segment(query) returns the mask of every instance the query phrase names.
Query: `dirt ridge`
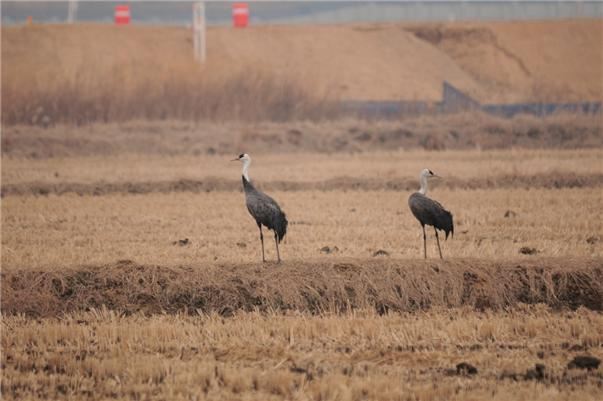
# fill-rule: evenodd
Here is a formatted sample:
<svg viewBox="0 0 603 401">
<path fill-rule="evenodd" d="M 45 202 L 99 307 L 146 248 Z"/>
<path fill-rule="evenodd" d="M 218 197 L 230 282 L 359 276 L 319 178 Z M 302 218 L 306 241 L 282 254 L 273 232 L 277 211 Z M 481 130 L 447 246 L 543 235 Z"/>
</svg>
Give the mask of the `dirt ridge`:
<svg viewBox="0 0 603 401">
<path fill-rule="evenodd" d="M 442 260 L 365 260 L 351 259 L 308 261 L 286 261 L 282 265 L 268 264 L 226 264 L 173 267 L 142 265 L 128 259 L 101 266 L 82 266 L 51 269 L 2 269 L 2 313 L 44 317 L 60 316 L 65 313 L 104 307 L 126 313 L 217 313 L 229 317 L 238 311 L 263 311 L 283 313 L 294 311 L 313 313 L 339 313 L 359 309 L 375 309 L 378 313 L 407 312 L 442 307 L 471 307 L 479 310 L 512 307 L 521 303 L 531 304 L 544 303 L 555 308 L 572 308 L 584 307 L 594 310 L 603 310 L 603 258 L 536 258 L 511 260 L 460 259 Z"/>
<path fill-rule="evenodd" d="M 240 181 L 213 177 L 200 180 L 185 179 L 164 181 L 120 182 L 74 183 L 54 183 L 37 182 L 1 185 L 2 196 L 46 195 L 53 194 L 57 195 L 72 194 L 97 196 L 115 193 L 129 193 L 136 194 L 155 193 L 188 192 L 199 193 L 217 191 L 237 191 L 241 189 Z M 512 174 L 468 180 L 452 177 L 437 183 L 438 187 L 450 189 L 483 189 L 506 188 L 590 188 L 603 186 L 603 174 L 585 175 L 570 173 L 551 172 L 531 175 L 520 175 Z M 356 178 L 344 176 L 321 181 L 274 181 L 259 183 L 262 189 L 273 191 L 299 191 L 316 190 L 321 191 L 344 190 L 390 190 L 409 191 L 417 188 L 417 181 L 413 178 L 384 179 L 380 178 Z"/>
</svg>

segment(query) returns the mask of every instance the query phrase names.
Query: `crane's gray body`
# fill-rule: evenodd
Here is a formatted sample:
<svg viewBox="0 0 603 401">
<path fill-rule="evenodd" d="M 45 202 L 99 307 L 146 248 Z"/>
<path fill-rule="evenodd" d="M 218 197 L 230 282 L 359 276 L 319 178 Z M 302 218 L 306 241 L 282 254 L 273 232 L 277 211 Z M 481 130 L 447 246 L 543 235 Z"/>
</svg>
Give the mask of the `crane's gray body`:
<svg viewBox="0 0 603 401">
<path fill-rule="evenodd" d="M 283 239 L 286 233 L 288 222 L 285 214 L 280 208 L 276 201 L 269 196 L 255 188 L 252 183 L 242 176 L 243 187 L 245 192 L 246 204 L 248 211 L 255 220 L 259 227 L 263 226 L 274 231 L 279 243 Z"/>
<path fill-rule="evenodd" d="M 426 225 L 432 226 L 436 229 L 444 231 L 447 239 L 449 234 L 453 235 L 454 231 L 452 214 L 448 211 L 438 202 L 418 192 L 415 192 L 409 198 L 408 203 L 411 211 L 423 227 Z"/>
</svg>

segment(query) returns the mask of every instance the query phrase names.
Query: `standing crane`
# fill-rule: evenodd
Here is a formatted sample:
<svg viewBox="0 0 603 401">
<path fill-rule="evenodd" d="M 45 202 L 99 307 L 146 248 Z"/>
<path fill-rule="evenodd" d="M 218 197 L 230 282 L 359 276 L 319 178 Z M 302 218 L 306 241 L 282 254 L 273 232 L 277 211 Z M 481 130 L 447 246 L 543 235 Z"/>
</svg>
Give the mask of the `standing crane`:
<svg viewBox="0 0 603 401">
<path fill-rule="evenodd" d="M 251 159 L 249 155 L 245 153 L 232 160 L 233 161 L 240 160 L 243 164 L 242 175 L 242 179 L 246 202 L 247 209 L 256 222 L 260 231 L 260 237 L 262 249 L 262 256 L 263 262 L 265 262 L 264 245 L 262 229 L 262 225 L 269 229 L 274 231 L 274 235 L 277 253 L 278 263 L 281 263 L 279 248 L 279 244 L 286 234 L 288 222 L 286 216 L 274 199 L 254 187 L 249 178 L 248 170 L 251 163 Z"/>
<path fill-rule="evenodd" d="M 429 225 L 434 227 L 440 257 L 442 260 L 442 256 L 437 229 L 444 230 L 447 240 L 449 233 L 454 234 L 453 219 L 452 214 L 448 211 L 438 202 L 426 196 L 428 187 L 428 178 L 439 177 L 428 169 L 423 169 L 420 174 L 420 191 L 414 193 L 409 197 L 408 202 L 411 211 L 420 223 L 423 231 L 424 249 L 424 257 L 427 258 L 426 247 L 426 240 L 425 225 Z"/>
</svg>

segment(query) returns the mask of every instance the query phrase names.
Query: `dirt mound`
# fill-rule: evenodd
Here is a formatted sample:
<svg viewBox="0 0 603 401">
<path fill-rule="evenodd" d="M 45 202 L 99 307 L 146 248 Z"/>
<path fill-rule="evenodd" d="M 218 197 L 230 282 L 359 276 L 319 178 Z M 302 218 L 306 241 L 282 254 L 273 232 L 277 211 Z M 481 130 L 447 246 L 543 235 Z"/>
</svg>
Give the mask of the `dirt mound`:
<svg viewBox="0 0 603 401">
<path fill-rule="evenodd" d="M 193 61 L 191 30 L 181 28 L 132 26 L 117 30 L 113 25 L 78 24 L 61 26 L 43 25 L 2 28 L 3 80 L 25 82 L 31 74 L 48 77 L 47 86 L 56 85 L 58 80 L 67 80 L 71 74 L 91 62 L 95 63 L 89 71 L 95 72 L 97 80 L 106 82 L 110 86 L 123 76 L 139 80 L 165 81 L 166 74 L 206 74 L 216 81 L 234 77 L 245 71 L 250 78 L 256 73 L 274 74 L 284 80 L 295 82 L 315 93 L 323 93 L 339 99 L 417 99 L 437 101 L 441 98 L 442 81 L 447 80 L 467 90 L 477 91 L 479 88 L 472 77 L 456 65 L 448 56 L 429 44 L 397 26 L 385 25 L 367 29 L 363 26 L 257 26 L 235 31 L 229 27 L 210 27 L 207 34 L 208 60 L 201 70 Z M 102 60 L 98 60 L 97 54 L 103 54 Z M 59 63 L 46 63 L 50 59 Z M 91 75 L 82 69 L 80 73 Z M 136 76 L 130 73 L 134 68 Z"/>
<path fill-rule="evenodd" d="M 316 119 L 333 116 L 328 100 L 417 100 L 431 103 L 441 101 L 443 80 L 485 102 L 568 101 L 600 100 L 603 96 L 603 48 L 601 40 L 601 20 L 570 21 L 421 25 L 395 24 L 320 26 L 258 26 L 240 30 L 223 27 L 210 27 L 207 34 L 208 60 L 202 67 L 193 61 L 191 30 L 176 27 L 129 26 L 118 29 L 108 24 L 42 25 L 2 27 L 2 119 L 7 124 L 23 123 L 48 126 L 60 121 L 78 125 L 99 121 L 122 121 L 136 119 L 232 120 L 256 121 L 261 120 Z"/>
<path fill-rule="evenodd" d="M 439 307 L 469 306 L 477 309 L 502 308 L 522 303 L 544 303 L 557 308 L 575 308 L 582 306 L 596 310 L 603 310 L 603 260 L 556 258 L 509 261 L 465 260 L 357 260 L 285 262 L 281 265 L 219 265 L 172 267 L 139 265 L 127 260 L 104 266 L 89 266 L 40 271 L 36 270 L 2 269 L 2 314 L 21 313 L 32 316 L 59 316 L 64 313 L 102 307 L 129 313 L 141 311 L 149 313 L 214 312 L 227 316 L 237 311 L 301 311 L 314 313 L 343 312 L 361 308 L 373 308 L 379 313 L 421 310 Z"/>
<path fill-rule="evenodd" d="M 564 97 L 568 100 L 603 99 L 603 49 L 601 36 L 602 20 L 567 20 L 563 21 L 543 21 L 424 24 L 359 24 L 332 26 L 257 26 L 238 31 L 227 27 L 210 27 L 208 31 L 208 61 L 201 72 L 218 80 L 239 75 L 240 71 L 268 73 L 299 83 L 312 91 L 343 99 L 399 99 L 440 101 L 442 81 L 446 80 L 475 96 L 489 100 L 550 100 L 550 95 Z M 190 30 L 182 28 L 134 26 L 117 29 L 111 25 L 78 24 L 74 25 L 40 25 L 2 28 L 3 82 L 25 82 L 31 74 L 37 74 L 39 85 L 58 85 L 57 78 L 66 79 L 89 61 L 94 59 L 96 80 L 112 83 L 121 76 L 144 80 L 161 78 L 170 70 L 174 75 L 195 73 Z M 130 69 L 137 69 L 136 77 L 128 73 Z M 97 54 L 104 54 L 98 61 Z"/>
<path fill-rule="evenodd" d="M 603 96 L 603 20 L 566 20 L 558 21 L 425 24 L 414 26 L 408 29 L 422 39 L 432 44 L 449 56 L 481 86 L 482 94 L 473 94 L 481 101 L 490 103 L 540 101 L 572 101 L 601 100 Z M 585 48 L 588 54 L 589 60 L 584 59 Z"/>
<path fill-rule="evenodd" d="M 59 195 L 74 193 L 80 195 L 92 195 L 96 196 L 117 193 L 143 194 L 150 193 L 187 192 L 199 193 L 215 191 L 241 191 L 241 184 L 239 180 L 233 180 L 210 177 L 204 180 L 184 180 L 145 182 L 101 182 L 89 184 L 81 183 L 42 183 L 9 184 L 1 186 L 1 196 L 44 195 L 54 194 Z M 598 187 L 603 186 L 603 174 L 580 175 L 573 173 L 552 172 L 533 175 L 503 175 L 496 177 L 487 177 L 468 180 L 451 177 L 439 183 L 439 187 L 451 189 L 484 189 L 507 188 L 575 188 Z M 323 191 L 346 190 L 381 190 L 408 191 L 416 189 L 418 180 L 411 178 L 385 179 L 379 178 L 355 178 L 342 176 L 322 181 L 269 181 L 261 184 L 262 190 L 275 191 L 303 191 L 314 190 Z"/>
</svg>

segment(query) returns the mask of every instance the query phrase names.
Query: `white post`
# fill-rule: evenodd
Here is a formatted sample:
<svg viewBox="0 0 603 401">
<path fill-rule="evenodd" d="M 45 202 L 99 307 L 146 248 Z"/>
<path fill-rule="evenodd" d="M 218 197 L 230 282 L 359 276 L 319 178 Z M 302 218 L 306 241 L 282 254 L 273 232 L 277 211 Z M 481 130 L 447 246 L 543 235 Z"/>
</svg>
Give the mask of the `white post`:
<svg viewBox="0 0 603 401">
<path fill-rule="evenodd" d="M 206 61 L 206 23 L 204 2 L 197 2 L 193 4 L 193 32 L 194 54 L 195 60 L 202 63 Z"/>
<path fill-rule="evenodd" d="M 68 13 L 67 22 L 70 24 L 74 23 L 74 22 L 76 18 L 76 14 L 78 5 L 77 0 L 69 0 L 68 5 Z"/>
</svg>

